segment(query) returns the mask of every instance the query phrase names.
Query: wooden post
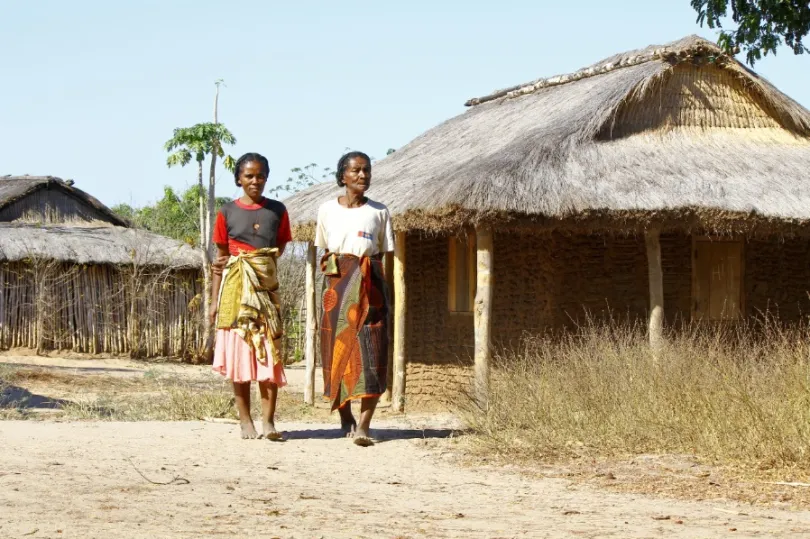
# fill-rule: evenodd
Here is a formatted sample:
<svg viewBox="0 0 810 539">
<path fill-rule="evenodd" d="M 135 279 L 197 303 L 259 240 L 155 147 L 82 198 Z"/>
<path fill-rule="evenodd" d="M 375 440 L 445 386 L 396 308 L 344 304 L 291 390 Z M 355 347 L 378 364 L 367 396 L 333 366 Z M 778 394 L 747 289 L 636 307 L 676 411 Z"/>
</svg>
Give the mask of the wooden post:
<svg viewBox="0 0 810 539">
<path fill-rule="evenodd" d="M 660 231 L 656 229 L 651 229 L 646 232 L 645 237 L 648 265 L 650 306 L 649 329 L 649 342 L 654 352 L 658 352 L 663 344 L 664 295 L 663 290 L 663 278 L 660 243 Z"/>
<path fill-rule="evenodd" d="M 388 347 L 386 391 L 380 401 L 391 403 L 394 369 L 394 352 L 393 339 L 394 325 L 393 318 L 395 306 L 394 283 L 394 253 L 385 253 L 384 266 L 385 278 L 387 286 L 389 303 L 388 306 L 389 311 L 387 329 Z"/>
<path fill-rule="evenodd" d="M 316 253 L 317 249 L 313 243 L 309 241 L 307 250 L 305 295 L 306 303 L 306 329 L 305 362 L 306 367 L 305 378 L 304 401 L 310 405 L 314 405 L 315 401 L 316 342 L 316 334 L 318 329 L 315 290 Z"/>
<path fill-rule="evenodd" d="M 476 401 L 482 410 L 486 410 L 488 406 L 491 351 L 491 319 L 493 284 L 492 272 L 493 268 L 493 236 L 490 228 L 476 228 L 477 275 L 474 314 L 474 386 Z"/>
<path fill-rule="evenodd" d="M 393 411 L 400 412 L 404 411 L 406 373 L 405 347 L 406 318 L 407 303 L 405 273 L 406 261 L 406 232 L 396 232 L 393 279 L 395 298 L 393 344 L 394 371 L 391 406 Z"/>
</svg>

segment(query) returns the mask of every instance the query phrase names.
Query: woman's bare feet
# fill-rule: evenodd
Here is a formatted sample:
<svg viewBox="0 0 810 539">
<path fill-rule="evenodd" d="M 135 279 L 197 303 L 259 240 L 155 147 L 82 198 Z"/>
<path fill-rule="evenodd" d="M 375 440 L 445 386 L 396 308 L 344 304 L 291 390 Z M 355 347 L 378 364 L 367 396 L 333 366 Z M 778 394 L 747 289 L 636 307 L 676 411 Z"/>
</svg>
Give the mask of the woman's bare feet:
<svg viewBox="0 0 810 539">
<path fill-rule="evenodd" d="M 250 382 L 242 383 L 233 382 L 234 396 L 240 422 L 242 439 L 254 439 L 258 438 L 258 434 L 254 426 L 250 411 Z"/>
<path fill-rule="evenodd" d="M 353 438 L 353 443 L 358 446 L 367 447 L 375 444 L 370 435 L 368 430 L 362 427 L 357 428 Z"/>
<path fill-rule="evenodd" d="M 273 441 L 283 441 L 283 436 L 281 432 L 277 431 L 273 422 L 264 422 L 263 425 L 263 438 Z"/>
<path fill-rule="evenodd" d="M 277 431 L 274 424 L 274 420 L 277 397 L 278 390 L 278 386 L 274 383 L 267 381 L 260 381 L 259 384 L 262 412 L 263 437 L 268 440 L 277 441 L 283 440 L 281 433 Z"/>
<path fill-rule="evenodd" d="M 255 439 L 259 437 L 259 436 L 251 419 L 246 421 L 240 421 L 241 433 L 241 439 Z"/>
<path fill-rule="evenodd" d="M 357 426 L 353 441 L 355 445 L 366 447 L 368 446 L 375 445 L 370 435 L 370 424 L 378 401 L 378 397 L 368 397 L 361 400 L 361 416 L 359 425 Z"/>
<path fill-rule="evenodd" d="M 346 403 L 344 406 L 338 409 L 341 422 L 341 429 L 347 438 L 351 438 L 354 437 L 357 426 L 356 421 L 352 413 L 350 403 Z"/>
</svg>

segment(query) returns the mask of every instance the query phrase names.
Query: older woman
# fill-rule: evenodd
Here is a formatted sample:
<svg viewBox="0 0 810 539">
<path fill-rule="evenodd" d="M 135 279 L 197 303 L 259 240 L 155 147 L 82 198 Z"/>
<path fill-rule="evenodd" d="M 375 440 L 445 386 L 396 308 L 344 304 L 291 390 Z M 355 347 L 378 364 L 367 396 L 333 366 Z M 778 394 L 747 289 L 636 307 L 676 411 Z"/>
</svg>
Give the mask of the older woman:
<svg viewBox="0 0 810 539">
<path fill-rule="evenodd" d="M 315 245 L 326 250 L 320 266 L 327 278 L 328 287 L 323 296 L 323 317 L 321 329 L 321 349 L 324 379 L 324 395 L 332 402 L 332 410 L 339 409 L 343 431 L 359 446 L 373 445 L 369 432 L 370 423 L 380 395 L 386 391 L 388 341 L 387 334 L 388 300 L 381 255 L 394 249 L 393 229 L 387 207 L 364 196 L 371 185 L 371 161 L 363 152 L 350 152 L 340 158 L 335 175 L 338 185 L 345 188 L 344 194 L 323 204 L 318 211 Z M 359 426 L 351 412 L 351 400 L 361 399 L 361 416 Z"/>
</svg>

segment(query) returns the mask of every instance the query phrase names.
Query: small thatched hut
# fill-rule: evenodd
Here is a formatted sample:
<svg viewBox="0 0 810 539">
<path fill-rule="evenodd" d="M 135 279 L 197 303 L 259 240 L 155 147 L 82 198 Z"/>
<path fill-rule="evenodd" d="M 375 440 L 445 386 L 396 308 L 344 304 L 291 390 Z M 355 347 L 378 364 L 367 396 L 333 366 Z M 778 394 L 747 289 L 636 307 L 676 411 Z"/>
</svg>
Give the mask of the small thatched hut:
<svg viewBox="0 0 810 539">
<path fill-rule="evenodd" d="M 433 128 L 374 166 L 372 196 L 390 206 L 397 235 L 395 349 L 395 405 L 402 406 L 406 364 L 408 404 L 438 400 L 474 371 L 485 388 L 490 346 L 514 343 L 525 333 L 566 328 L 587 311 L 596 316 L 610 309 L 619 315 L 648 320 L 653 345 L 660 341 L 663 326 L 682 320 L 736 320 L 768 310 L 785 320 L 796 320 L 810 309 L 810 112 L 708 41 L 693 36 L 664 46 L 655 46 L 614 56 L 575 73 L 542 79 L 467 101 L 468 111 Z M 296 240 L 311 240 L 317 205 L 339 193 L 335 185 L 323 184 L 285 200 L 293 220 Z M 475 369 L 450 367 L 455 360 L 474 357 Z"/>
<path fill-rule="evenodd" d="M 41 350 L 62 350 L 85 353 L 128 354 L 139 356 L 181 356 L 193 351 L 200 341 L 199 324 L 189 312 L 189 304 L 198 295 L 200 257 L 190 246 L 168 238 L 128 227 L 127 223 L 93 197 L 62 180 L 54 177 L 0 177 L 0 349 L 21 347 Z"/>
</svg>

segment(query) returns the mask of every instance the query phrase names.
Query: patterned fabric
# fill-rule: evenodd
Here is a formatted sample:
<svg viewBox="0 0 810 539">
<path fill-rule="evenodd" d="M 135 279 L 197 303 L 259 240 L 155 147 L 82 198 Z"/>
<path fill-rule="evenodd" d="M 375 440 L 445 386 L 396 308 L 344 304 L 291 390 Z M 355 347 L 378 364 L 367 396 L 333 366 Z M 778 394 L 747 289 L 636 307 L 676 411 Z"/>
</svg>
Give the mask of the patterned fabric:
<svg viewBox="0 0 810 539">
<path fill-rule="evenodd" d="M 280 313 L 280 302 L 277 294 L 278 286 L 276 260 L 278 248 L 265 248 L 249 252 L 243 252 L 236 256 L 231 256 L 223 272 L 216 326 L 219 329 L 230 329 L 240 335 L 255 353 L 257 361 L 266 366 L 268 360 L 265 343 L 270 344 L 274 364 L 281 363 L 281 340 L 283 329 Z"/>
<path fill-rule="evenodd" d="M 323 296 L 323 318 L 321 328 L 321 352 L 324 380 L 324 396 L 330 400 L 333 410 L 353 399 L 380 396 L 386 391 L 388 359 L 388 337 L 387 333 L 388 313 L 387 292 L 381 256 L 363 257 L 342 254 L 330 256 L 327 262 L 327 275 L 328 287 Z"/>
</svg>

